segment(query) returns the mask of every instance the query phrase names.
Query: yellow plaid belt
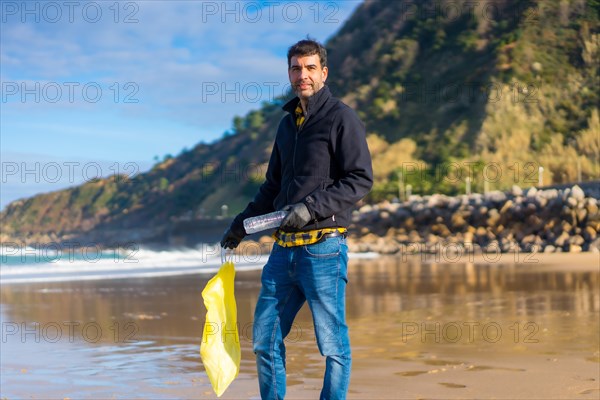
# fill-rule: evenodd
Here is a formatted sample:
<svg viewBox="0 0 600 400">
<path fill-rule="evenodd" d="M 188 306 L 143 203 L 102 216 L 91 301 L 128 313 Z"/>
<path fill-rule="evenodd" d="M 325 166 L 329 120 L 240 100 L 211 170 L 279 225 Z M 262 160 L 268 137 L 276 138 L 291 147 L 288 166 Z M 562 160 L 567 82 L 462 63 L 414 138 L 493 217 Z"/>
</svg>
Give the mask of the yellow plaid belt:
<svg viewBox="0 0 600 400">
<path fill-rule="evenodd" d="M 321 229 L 302 232 L 284 232 L 277 230 L 274 232 L 272 236 L 275 240 L 277 244 L 283 247 L 289 247 L 313 244 L 320 241 L 325 235 L 333 233 L 338 233 L 345 236 L 347 232 L 347 228 L 325 228 Z"/>
</svg>

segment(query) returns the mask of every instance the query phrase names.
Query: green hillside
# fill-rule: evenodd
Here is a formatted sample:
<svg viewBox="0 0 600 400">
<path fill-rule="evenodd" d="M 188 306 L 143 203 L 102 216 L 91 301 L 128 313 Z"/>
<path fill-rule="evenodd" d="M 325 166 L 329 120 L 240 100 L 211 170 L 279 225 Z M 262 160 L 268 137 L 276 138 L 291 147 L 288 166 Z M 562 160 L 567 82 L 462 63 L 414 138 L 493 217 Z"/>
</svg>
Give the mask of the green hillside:
<svg viewBox="0 0 600 400">
<path fill-rule="evenodd" d="M 327 44 L 330 68 L 329 84 L 334 94 L 355 108 L 367 125 L 376 178 L 375 186 L 367 202 L 398 196 L 399 179 L 412 186 L 413 193 L 456 193 L 464 190 L 464 178 L 470 173 L 473 191 L 507 188 L 514 184 L 529 186 L 537 183 L 539 166 L 544 166 L 544 184 L 574 181 L 579 173 L 584 181 L 600 178 L 600 140 L 598 67 L 600 50 L 599 21 L 599 0 L 497 0 L 488 2 L 422 1 L 418 7 L 411 2 L 378 0 L 365 2 Z M 283 114 L 280 106 L 287 100 L 282 98 L 233 120 L 233 129 L 213 144 L 202 144 L 157 164 L 148 172 L 131 178 L 120 176 L 89 182 L 78 187 L 13 202 L 1 214 L 2 238 L 66 237 L 95 229 L 141 229 L 163 226 L 174 219 L 187 219 L 220 214 L 222 204 L 228 205 L 230 214 L 241 210 L 262 183 L 276 128 Z M 464 12 L 451 14 L 456 7 Z"/>
</svg>

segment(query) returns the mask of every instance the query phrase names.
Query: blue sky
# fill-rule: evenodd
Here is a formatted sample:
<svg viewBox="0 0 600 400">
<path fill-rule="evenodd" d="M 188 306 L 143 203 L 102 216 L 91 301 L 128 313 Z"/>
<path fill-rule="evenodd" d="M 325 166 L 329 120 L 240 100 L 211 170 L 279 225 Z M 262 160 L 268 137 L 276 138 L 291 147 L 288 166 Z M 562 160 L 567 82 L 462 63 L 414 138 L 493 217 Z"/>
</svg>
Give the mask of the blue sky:
<svg viewBox="0 0 600 400">
<path fill-rule="evenodd" d="M 187 1 L 103 1 L 87 2 L 4 1 L 0 3 L 1 11 L 0 53 L 1 57 L 0 154 L 2 159 L 0 207 L 15 199 L 76 184 L 95 174 L 106 175 L 133 163 L 140 172 L 150 168 L 155 156 L 173 155 L 200 142 L 213 142 L 230 128 L 233 115 L 242 115 L 285 91 L 287 83 L 286 51 L 290 44 L 309 35 L 323 42 L 338 30 L 361 1 Z"/>
</svg>

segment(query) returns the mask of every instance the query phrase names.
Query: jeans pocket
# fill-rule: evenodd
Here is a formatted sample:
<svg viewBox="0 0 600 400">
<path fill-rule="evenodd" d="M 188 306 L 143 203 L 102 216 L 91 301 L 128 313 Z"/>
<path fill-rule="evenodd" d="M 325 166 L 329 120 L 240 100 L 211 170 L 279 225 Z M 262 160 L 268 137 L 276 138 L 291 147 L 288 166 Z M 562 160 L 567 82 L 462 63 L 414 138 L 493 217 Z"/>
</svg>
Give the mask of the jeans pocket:
<svg viewBox="0 0 600 400">
<path fill-rule="evenodd" d="M 335 238 L 330 238 L 318 243 L 303 246 L 310 256 L 322 258 L 333 257 L 337 256 L 341 253 L 342 249 L 342 244 L 343 238 L 337 237 L 333 237 Z"/>
</svg>

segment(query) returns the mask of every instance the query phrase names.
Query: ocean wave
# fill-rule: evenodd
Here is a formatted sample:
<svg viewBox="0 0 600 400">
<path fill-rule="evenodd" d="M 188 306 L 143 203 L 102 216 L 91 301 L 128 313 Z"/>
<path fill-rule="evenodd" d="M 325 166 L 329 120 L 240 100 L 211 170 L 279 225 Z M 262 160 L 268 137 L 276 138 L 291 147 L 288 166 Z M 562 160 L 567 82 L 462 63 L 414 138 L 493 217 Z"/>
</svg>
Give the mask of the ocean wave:
<svg viewBox="0 0 600 400">
<path fill-rule="evenodd" d="M 211 274 L 217 272 L 222 262 L 220 251 L 215 251 L 213 246 L 200 246 L 196 248 L 186 249 L 156 250 L 145 248 L 135 249 L 105 250 L 92 254 L 68 252 L 63 251 L 55 254 L 50 258 L 38 249 L 25 249 L 26 253 L 16 255 L 14 251 L 2 254 L 2 264 L 0 268 L 0 284 L 35 282 L 51 282 L 81 280 L 111 279 L 137 277 L 154 277 L 204 273 Z M 267 255 L 247 254 L 234 254 L 230 257 L 235 264 L 238 271 L 261 269 L 267 259 Z"/>
<path fill-rule="evenodd" d="M 148 248 L 107 250 L 92 252 L 55 251 L 51 254 L 43 250 L 29 247 L 24 249 L 23 254 L 18 254 L 12 249 L 1 254 L 0 284 L 71 281 L 149 277 L 161 277 L 194 274 L 215 274 L 222 263 L 220 246 L 216 245 L 201 245 L 195 248 L 157 250 Z M 227 256 L 235 263 L 237 271 L 260 270 L 267 261 L 268 256 L 254 253 L 234 252 Z M 375 253 L 350 253 L 349 258 L 371 258 L 380 256 Z"/>
</svg>

